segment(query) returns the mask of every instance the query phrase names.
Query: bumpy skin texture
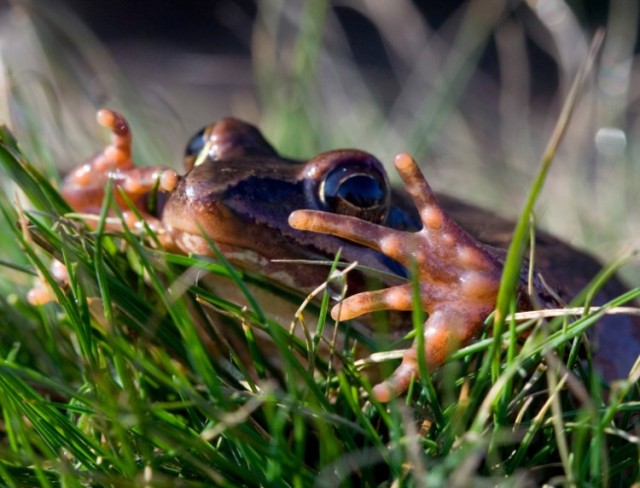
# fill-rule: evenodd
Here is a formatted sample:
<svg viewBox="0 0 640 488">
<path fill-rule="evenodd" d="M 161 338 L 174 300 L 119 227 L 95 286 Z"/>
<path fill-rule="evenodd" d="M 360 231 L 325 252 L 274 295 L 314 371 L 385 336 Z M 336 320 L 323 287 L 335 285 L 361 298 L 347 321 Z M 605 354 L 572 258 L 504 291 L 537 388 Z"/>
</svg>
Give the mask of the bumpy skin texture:
<svg viewBox="0 0 640 488">
<path fill-rule="evenodd" d="M 403 153 L 394 160 L 411 200 L 386 197 L 362 214 L 352 209 L 345 215 L 323 212 L 321 192 L 328 172 L 354 166 L 364 175 L 375 175 L 382 188 L 388 183 L 379 162 L 369 154 L 353 150 L 328 151 L 304 163 L 280 157 L 253 126 L 227 117 L 203 130 L 201 145 L 190 146 L 186 161 L 188 173 L 181 178 L 174 171 L 160 167 L 135 168 L 131 159 L 131 135 L 124 117 L 105 108 L 98 113 L 98 122 L 112 131 L 112 143 L 66 177 L 61 193 L 77 212 L 98 213 L 108 180 L 113 180 L 114 197 L 130 227 L 141 228 L 143 223 L 128 208 L 120 192 L 127 195 L 167 249 L 186 253 L 211 254 L 207 241 L 200 234 L 203 230 L 235 264 L 263 273 L 286 285 L 307 292 L 326 279 L 326 268 L 295 263 L 277 263 L 274 259 L 307 259 L 324 256 L 331 260 L 341 248 L 343 260 L 354 261 L 390 274 L 398 271 L 397 262 L 419 274 L 421 303 L 429 316 L 424 325 L 425 358 L 431 370 L 442 364 L 450 353 L 473 339 L 494 307 L 506 249 L 513 224 L 482 210 L 446 196 L 436 197 L 411 157 Z M 527 267 L 522 270 L 519 308 L 556 307 L 574 297 L 600 269 L 596 260 L 550 236 L 540 233 L 536 234 L 536 268 L 533 298 L 526 295 Z M 595 359 L 607 380 L 626 377 L 640 350 L 640 322 L 636 317 L 605 317 L 591 335 L 601 344 Z M 388 283 L 385 289 L 366 292 L 356 278 L 349 288 L 354 294 L 332 309 L 335 320 L 346 320 L 377 310 L 412 310 L 411 284 Z M 385 401 L 404 392 L 417 373 L 418 346 L 414 343 L 393 375 L 373 389 L 378 400 Z M 594 303 L 601 304 L 625 291 L 616 279 L 610 281 Z M 153 210 L 146 207 L 146 197 L 157 189 L 165 194 L 164 203 Z"/>
</svg>

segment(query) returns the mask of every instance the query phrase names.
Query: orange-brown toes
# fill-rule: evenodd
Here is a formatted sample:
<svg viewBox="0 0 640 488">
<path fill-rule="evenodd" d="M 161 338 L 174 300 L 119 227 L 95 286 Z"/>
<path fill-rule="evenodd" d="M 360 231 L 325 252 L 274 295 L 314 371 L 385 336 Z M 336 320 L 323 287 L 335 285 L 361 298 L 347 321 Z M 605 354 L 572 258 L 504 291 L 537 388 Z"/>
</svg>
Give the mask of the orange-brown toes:
<svg viewBox="0 0 640 488">
<path fill-rule="evenodd" d="M 55 300 L 55 296 L 49 286 L 41 281 L 38 281 L 34 287 L 27 292 L 27 300 L 30 304 L 35 306 L 47 304 Z M 60 283 L 68 283 L 69 277 L 67 268 L 61 261 L 54 259 L 51 264 L 50 271 L 53 277 Z"/>
<path fill-rule="evenodd" d="M 380 244 L 384 237 L 395 231 L 391 229 L 363 220 L 354 217 L 334 214 L 326 212 L 310 210 L 296 210 L 290 214 L 288 221 L 290 226 L 298 230 L 310 231 L 337 236 L 376 250 L 380 250 Z"/>
<path fill-rule="evenodd" d="M 50 269 L 51 274 L 57 281 L 61 282 L 65 282 L 69 280 L 69 276 L 67 268 L 60 260 L 54 259 L 51 264 Z"/>
<path fill-rule="evenodd" d="M 176 187 L 179 180 L 179 177 L 176 171 L 172 170 L 164 170 L 160 176 L 160 188 L 164 191 L 169 192 L 173 191 Z"/>
<path fill-rule="evenodd" d="M 104 127 L 109 128 L 115 136 L 121 137 L 123 141 L 128 141 L 130 134 L 128 124 L 125 118 L 119 113 L 109 109 L 104 108 L 97 111 L 96 118 L 97 122 Z"/>
<path fill-rule="evenodd" d="M 288 222 L 291 227 L 298 230 L 304 230 L 315 231 L 312 218 L 307 212 L 298 210 L 291 213 L 288 218 Z"/>
<path fill-rule="evenodd" d="M 38 284 L 28 291 L 27 296 L 27 300 L 31 305 L 36 306 L 44 305 L 53 301 L 55 297 L 53 295 L 47 286 L 43 284 Z"/>
<path fill-rule="evenodd" d="M 415 346 L 413 346 L 405 352 L 401 365 L 394 371 L 390 377 L 373 388 L 373 394 L 376 399 L 381 402 L 387 402 L 396 397 L 404 393 L 409 387 L 414 378 L 418 376 L 418 367 Z"/>
<path fill-rule="evenodd" d="M 122 211 L 122 219 L 127 227 L 127 228 L 132 229 L 139 230 L 141 222 L 136 213 L 132 211 Z"/>
<path fill-rule="evenodd" d="M 102 153 L 102 157 L 96 159 L 96 167 L 102 165 L 101 171 L 112 169 L 114 167 L 123 168 L 132 166 L 131 157 L 131 147 L 132 139 L 128 124 L 125 118 L 118 113 L 109 109 L 102 109 L 97 112 L 96 118 L 99 124 L 111 130 L 111 144 L 104 149 Z"/>
<path fill-rule="evenodd" d="M 376 400 L 382 403 L 386 403 L 390 401 L 397 396 L 397 395 L 390 386 L 387 381 L 386 381 L 374 386 L 372 390 L 373 395 Z"/>
<path fill-rule="evenodd" d="M 364 314 L 381 310 L 390 310 L 409 311 L 412 307 L 412 301 L 411 290 L 408 285 L 402 285 L 380 290 L 360 293 L 344 299 L 340 304 L 336 305 L 332 308 L 331 315 L 334 320 L 348 320 L 360 316 Z"/>
<path fill-rule="evenodd" d="M 140 195 L 149 190 L 149 189 L 140 179 L 132 177 L 126 177 L 120 185 L 121 187 L 127 195 Z"/>
<path fill-rule="evenodd" d="M 114 128 L 117 118 L 116 113 L 109 109 L 104 108 L 99 110 L 96 114 L 96 119 L 99 124 L 104 127 L 110 128 Z"/>
<path fill-rule="evenodd" d="M 76 168 L 70 173 L 65 181 L 72 185 L 76 185 L 80 187 L 85 187 L 89 185 L 93 181 L 95 176 L 92 172 L 92 167 L 90 163 L 85 163 Z"/>
<path fill-rule="evenodd" d="M 404 183 L 405 189 L 410 196 L 416 206 L 418 211 L 421 212 L 426 208 L 430 206 L 438 207 L 435 197 L 428 183 L 422 174 L 416 162 L 409 154 L 402 153 L 395 157 L 394 163 Z"/>
<path fill-rule="evenodd" d="M 333 235 L 373 249 L 380 252 L 404 265 L 408 264 L 419 245 L 419 240 L 414 233 L 401 231 L 386 227 L 353 217 L 312 210 L 298 210 L 291 213 L 288 221 L 290 226 L 295 229 Z"/>
</svg>

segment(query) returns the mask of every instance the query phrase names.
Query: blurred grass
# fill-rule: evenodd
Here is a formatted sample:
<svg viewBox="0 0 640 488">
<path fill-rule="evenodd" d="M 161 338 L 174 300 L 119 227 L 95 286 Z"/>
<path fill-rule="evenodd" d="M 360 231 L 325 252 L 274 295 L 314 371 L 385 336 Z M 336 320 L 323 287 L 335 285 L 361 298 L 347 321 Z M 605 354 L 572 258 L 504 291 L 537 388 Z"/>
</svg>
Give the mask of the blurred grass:
<svg viewBox="0 0 640 488">
<path fill-rule="evenodd" d="M 587 363 L 564 364 L 549 351 L 580 347 L 580 334 L 598 317 L 596 312 L 571 323 L 525 324 L 531 333 L 520 348 L 514 322 L 498 340 L 486 338 L 460 351 L 434 376 L 433 385 L 416 383 L 407 399 L 382 406 L 368 399 L 369 384 L 356 366 L 348 342 L 336 352 L 337 368 L 318 354 L 319 335 L 304 341 L 289 334 L 289 325 L 268 320 L 257 310 L 223 300 L 193 278 L 194 268 L 271 289 L 260 277 L 234 273 L 224 264 L 154 251 L 129 231 L 115 237 L 100 230 L 89 231 L 64 215 L 67 210 L 54 189 L 59 167 L 70 168 L 99 148 L 107 136 L 93 122 L 96 108 L 105 104 L 125 112 L 133 126 L 137 161 L 169 164 L 195 127 L 184 128 L 179 106 L 152 105 L 123 77 L 102 46 L 81 24 L 40 4 L 16 3 L 5 20 L 4 80 L 2 117 L 17 137 L 2 131 L 0 159 L 4 171 L 0 252 L 6 263 L 0 281 L 0 478 L 6 486 L 301 486 L 354 485 L 481 486 L 592 485 L 627 486 L 638 478 L 639 442 L 633 430 L 640 405 L 636 381 L 617 383 L 606 397 Z M 254 100 L 230 103 L 230 112 L 253 117 L 283 153 L 304 156 L 336 145 L 362 147 L 388 161 L 401 149 L 429 162 L 427 177 L 433 184 L 488 204 L 498 194 L 500 207 L 519 208 L 557 113 L 558 100 L 540 107 L 528 92 L 529 73 L 523 35 L 539 35 L 539 24 L 547 27 L 546 47 L 560 66 L 560 101 L 589 38 L 563 3 L 549 3 L 554 9 L 506 15 L 509 6 L 498 3 L 478 18 L 483 2 L 470 2 L 437 31 L 430 29 L 408 1 L 397 1 L 393 7 L 351 5 L 377 27 L 400 87 L 382 100 L 370 69 L 354 63 L 344 31 L 329 3 L 261 2 L 253 32 Z M 638 76 L 629 60 L 637 34 L 614 0 L 609 20 L 614 33 L 607 38 L 599 69 L 589 84 L 546 184 L 544 221 L 572 240 L 638 244 L 638 202 L 637 128 L 633 124 L 633 82 Z M 54 284 L 47 267 L 49 254 L 63 260 L 71 272 L 68 289 L 57 288 L 59 303 L 33 308 L 24 299 L 36 269 Z M 502 86 L 496 86 L 478 70 L 482 46 L 493 39 L 501 56 Z M 480 374 L 478 366 L 492 361 L 491 344 L 500 344 L 501 364 L 494 376 Z M 24 191 L 29 203 L 22 203 L 32 234 L 24 234 L 15 224 L 21 217 L 14 195 Z M 596 250 L 609 262 L 616 258 L 616 245 Z M 595 140 L 603 127 L 617 127 L 625 136 L 624 146 L 615 130 Z M 271 337 L 269 348 L 255 335 Z M 306 314 L 327 315 L 325 307 Z M 583 195 L 590 195 L 586 214 Z M 239 100 L 230 87 L 229 100 Z"/>
</svg>

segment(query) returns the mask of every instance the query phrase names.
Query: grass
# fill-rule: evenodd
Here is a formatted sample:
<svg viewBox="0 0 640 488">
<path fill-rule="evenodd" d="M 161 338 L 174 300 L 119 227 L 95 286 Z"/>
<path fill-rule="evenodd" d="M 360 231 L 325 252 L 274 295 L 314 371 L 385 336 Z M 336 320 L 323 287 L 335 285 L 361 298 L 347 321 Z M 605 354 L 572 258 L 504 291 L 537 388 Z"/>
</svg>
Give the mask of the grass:
<svg viewBox="0 0 640 488">
<path fill-rule="evenodd" d="M 257 289 L 282 294 L 269 280 L 230 268 L 224 259 L 210 260 L 169 254 L 151 247 L 144 238 L 127 230 L 114 236 L 100 224 L 92 231 L 73 217 L 55 189 L 57 145 L 48 138 L 52 119 L 61 121 L 58 127 L 76 127 L 56 84 L 60 78 L 83 89 L 82 77 L 76 82 L 60 45 L 40 39 L 57 61 L 36 85 L 25 81 L 7 58 L 10 87 L 7 93 L 20 146 L 5 128 L 0 135 L 0 167 L 16 186 L 1 195 L 3 274 L 0 285 L 0 478 L 5 486 L 414 486 L 538 486 L 627 486 L 638 479 L 639 443 L 637 425 L 640 397 L 636 375 L 605 390 L 591 368 L 583 334 L 605 312 L 596 310 L 570 322 L 561 317 L 547 322 L 506 320 L 506 329 L 491 338 L 492 320 L 477 342 L 456 352 L 448 363 L 431 377 L 415 383 L 407 397 L 383 406 L 368 396 L 371 386 L 348 340 L 336 349 L 332 363 L 321 353 L 327 306 L 326 298 L 304 310 L 307 322 L 320 316 L 319 328 L 308 327 L 302 338 L 289 334 L 290 324 L 271 320 L 258 303 L 243 306 L 212 293 L 209 283 L 199 279 L 201 272 L 229 279 L 247 299 Z M 285 75 L 274 69 L 265 42 L 256 47 L 257 75 L 265 102 L 263 118 L 278 146 L 303 155 L 326 143 L 347 144 L 345 126 L 362 119 L 355 132 L 402 134 L 401 125 L 365 92 L 355 99 L 341 120 L 322 109 L 323 85 L 314 79 L 331 67 L 346 70 L 343 58 L 327 58 L 318 16 L 331 25 L 330 9 L 309 2 L 293 38 L 295 68 Z M 429 131 L 428 140 L 435 141 L 446 118 L 455 119 L 454 107 L 463 87 L 459 85 L 425 109 L 414 132 Z M 458 43 L 466 55 L 449 60 L 445 76 L 472 72 L 477 55 L 468 37 L 474 17 L 469 15 Z M 25 302 L 26 291 L 38 273 L 54 288 L 58 303 L 35 307 Z M 285 13 L 272 6 L 261 9 L 256 35 L 261 39 L 277 38 Z M 69 287 L 59 287 L 48 269 L 50 255 L 62 260 L 70 271 Z M 153 161 L 145 140 L 155 140 L 152 125 L 138 142 L 139 160 Z M 89 53 L 93 41 L 86 31 L 70 29 L 70 33 Z M 634 288 L 609 304 L 624 305 L 640 296 L 640 289 Z M 514 308 L 512 293 L 503 295 L 503 317 Z M 33 13 L 34 22 L 56 27 L 55 19 Z M 520 258 L 508 263 L 505 275 L 519 273 Z M 497 27 L 490 18 L 478 35 L 487 36 Z M 366 85 L 353 65 L 349 71 L 361 88 Z M 31 98 L 34 90 L 45 94 L 41 111 L 35 110 L 40 97 Z M 128 100 L 136 97 L 116 84 L 114 90 Z M 340 120 L 334 134 L 327 134 L 328 120 Z M 16 188 L 23 192 L 29 203 L 16 204 Z M 521 225 L 515 238 L 526 241 L 527 226 Z M 571 129 L 564 146 L 577 143 Z M 84 133 L 94 150 L 98 137 Z M 437 81 L 438 91 L 448 86 L 445 77 Z M 102 223 L 110 202 L 104 202 Z M 422 79 L 422 66 L 413 76 Z M 295 138 L 300 146 L 285 145 Z M 296 305 L 305 297 L 291 297 Z M 310 107 L 295 101 L 308 99 Z M 465 132 L 457 119 L 458 134 Z"/>
</svg>

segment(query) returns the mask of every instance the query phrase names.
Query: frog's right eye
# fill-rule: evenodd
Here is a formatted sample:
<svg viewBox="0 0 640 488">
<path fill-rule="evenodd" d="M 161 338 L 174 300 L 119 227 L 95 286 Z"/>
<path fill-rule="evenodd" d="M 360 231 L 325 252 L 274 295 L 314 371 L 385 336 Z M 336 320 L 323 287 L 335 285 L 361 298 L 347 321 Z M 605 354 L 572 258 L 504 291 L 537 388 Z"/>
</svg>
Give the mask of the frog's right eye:
<svg viewBox="0 0 640 488">
<path fill-rule="evenodd" d="M 389 191 L 385 175 L 369 167 L 362 167 L 359 161 L 353 163 L 347 160 L 334 168 L 325 176 L 320 192 L 320 199 L 326 206 L 328 210 L 334 213 L 354 216 L 368 221 L 377 222 L 383 221 L 388 211 L 389 201 Z"/>
<path fill-rule="evenodd" d="M 391 189 L 386 174 L 380 162 L 370 154 L 355 150 L 336 150 L 319 154 L 306 165 L 306 191 L 309 208 L 314 208 L 342 215 L 346 215 L 377 223 L 384 222 L 389 214 Z"/>
<path fill-rule="evenodd" d="M 188 143 L 185 150 L 184 163 L 186 171 L 190 171 L 193 167 L 204 149 L 209 137 L 210 129 L 209 131 L 209 126 L 204 127 L 193 136 Z"/>
</svg>

